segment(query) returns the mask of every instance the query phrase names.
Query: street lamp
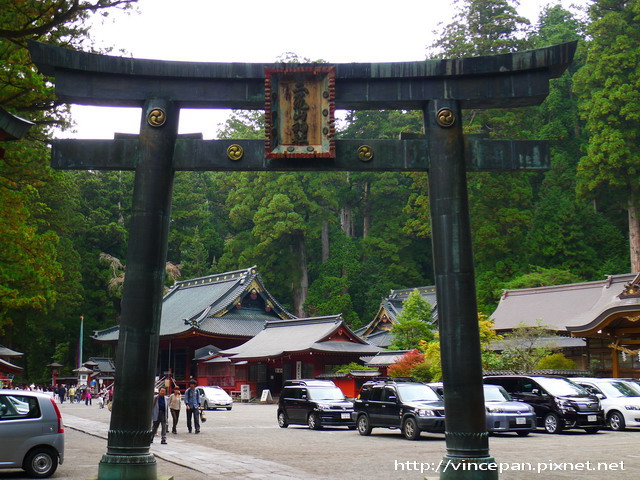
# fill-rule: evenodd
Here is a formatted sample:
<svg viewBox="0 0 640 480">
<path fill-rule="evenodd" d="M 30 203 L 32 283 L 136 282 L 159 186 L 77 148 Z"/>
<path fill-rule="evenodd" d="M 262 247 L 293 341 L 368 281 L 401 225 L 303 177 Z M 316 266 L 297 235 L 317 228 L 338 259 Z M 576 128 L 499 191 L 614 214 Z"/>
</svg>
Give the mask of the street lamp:
<svg viewBox="0 0 640 480">
<path fill-rule="evenodd" d="M 55 388 L 57 385 L 57 378 L 59 374 L 60 370 L 60 368 L 64 365 L 54 362 L 51 363 L 47 365 L 51 370 L 52 380 L 52 386 Z"/>
</svg>

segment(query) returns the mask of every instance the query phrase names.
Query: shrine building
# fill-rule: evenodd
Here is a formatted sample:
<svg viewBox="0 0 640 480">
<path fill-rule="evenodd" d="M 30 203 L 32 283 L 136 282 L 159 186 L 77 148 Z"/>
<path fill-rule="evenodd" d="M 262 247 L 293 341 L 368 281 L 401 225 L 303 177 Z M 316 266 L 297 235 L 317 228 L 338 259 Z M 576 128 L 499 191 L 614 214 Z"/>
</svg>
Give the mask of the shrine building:
<svg viewBox="0 0 640 480">
<path fill-rule="evenodd" d="M 397 319 L 403 311 L 403 303 L 414 290 L 418 290 L 424 300 L 428 302 L 432 308 L 432 314 L 434 321 L 437 321 L 437 312 L 436 291 L 435 286 L 426 286 L 403 289 L 392 290 L 389 296 L 382 299 L 380 306 L 373 320 L 368 324 L 354 332 L 371 344 L 383 348 L 387 348 L 394 343 L 394 337 L 390 331 L 393 324 L 397 323 Z"/>
<path fill-rule="evenodd" d="M 229 391 L 236 390 L 236 385 L 232 365 L 209 363 L 198 372 L 198 362 L 210 359 L 221 349 L 228 349 L 242 344 L 262 331 L 266 322 L 294 318 L 266 289 L 255 267 L 223 273 L 177 282 L 165 296 L 163 300 L 160 330 L 159 356 L 156 371 L 157 377 L 170 376 L 182 388 L 186 387 L 191 378 L 197 378 L 200 385 L 218 385 Z M 104 330 L 96 331 L 92 337 L 96 341 L 116 346 L 119 335 L 119 325 Z"/>
<path fill-rule="evenodd" d="M 242 345 L 221 351 L 220 355 L 225 357 L 228 362 L 246 362 L 245 369 L 256 371 L 255 382 L 249 376 L 252 393 L 266 389 L 278 394 L 284 381 L 290 379 L 314 378 L 331 372 L 338 366 L 360 361 L 360 357 L 374 355 L 382 349 L 366 342 L 350 330 L 340 315 L 330 316 L 268 321 L 262 331 Z"/>
<path fill-rule="evenodd" d="M 562 337 L 553 339 L 568 357 L 575 360 L 579 369 L 592 370 L 598 376 L 623 378 L 628 377 L 640 378 L 640 274 L 609 275 L 604 280 L 580 283 L 504 291 L 498 306 L 492 316 L 497 333 L 506 333 L 522 325 L 533 326 L 539 324 L 557 333 Z"/>
</svg>

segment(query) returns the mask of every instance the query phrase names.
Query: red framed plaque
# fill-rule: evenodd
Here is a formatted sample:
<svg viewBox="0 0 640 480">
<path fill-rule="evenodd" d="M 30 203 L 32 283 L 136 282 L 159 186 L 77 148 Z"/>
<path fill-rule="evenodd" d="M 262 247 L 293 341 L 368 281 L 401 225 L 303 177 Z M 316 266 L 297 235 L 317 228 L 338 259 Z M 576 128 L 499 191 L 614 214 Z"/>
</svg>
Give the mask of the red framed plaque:
<svg viewBox="0 0 640 480">
<path fill-rule="evenodd" d="M 265 94 L 266 154 L 267 158 L 335 158 L 335 68 L 331 66 L 304 66 L 288 67 L 284 66 L 280 68 L 265 68 Z"/>
</svg>

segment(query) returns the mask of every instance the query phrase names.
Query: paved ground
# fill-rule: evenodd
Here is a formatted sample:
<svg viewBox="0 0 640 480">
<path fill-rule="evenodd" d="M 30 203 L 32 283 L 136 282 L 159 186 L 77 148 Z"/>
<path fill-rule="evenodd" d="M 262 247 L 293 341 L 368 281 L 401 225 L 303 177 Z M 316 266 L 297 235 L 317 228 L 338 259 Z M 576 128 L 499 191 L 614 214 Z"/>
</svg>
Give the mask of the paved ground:
<svg viewBox="0 0 640 480">
<path fill-rule="evenodd" d="M 418 441 L 412 442 L 402 439 L 397 431 L 376 428 L 369 438 L 343 428 L 327 428 L 321 431 L 311 431 L 305 427 L 292 426 L 281 430 L 276 424 L 276 405 L 235 404 L 232 411 L 209 411 L 200 435 L 187 434 L 183 416 L 176 435 L 169 434 L 168 445 L 153 444 L 152 451 L 158 460 L 158 472 L 162 475 L 172 475 L 178 480 L 227 479 L 259 479 L 270 480 L 299 479 L 356 480 L 398 479 L 417 480 L 439 477 L 434 471 L 445 454 L 443 435 L 423 434 Z M 637 478 L 640 474 L 640 429 L 626 432 L 602 432 L 592 436 L 581 431 L 557 435 L 539 433 L 523 438 L 512 435 L 491 436 L 491 454 L 509 470 L 500 474 L 501 479 L 531 480 L 556 479 L 620 479 Z M 109 414 L 108 410 L 92 406 L 65 404 L 61 405 L 66 429 L 66 460 L 53 478 L 78 480 L 95 477 L 101 456 L 105 453 Z M 0 472 L 0 479 L 27 478 L 21 473 Z"/>
</svg>

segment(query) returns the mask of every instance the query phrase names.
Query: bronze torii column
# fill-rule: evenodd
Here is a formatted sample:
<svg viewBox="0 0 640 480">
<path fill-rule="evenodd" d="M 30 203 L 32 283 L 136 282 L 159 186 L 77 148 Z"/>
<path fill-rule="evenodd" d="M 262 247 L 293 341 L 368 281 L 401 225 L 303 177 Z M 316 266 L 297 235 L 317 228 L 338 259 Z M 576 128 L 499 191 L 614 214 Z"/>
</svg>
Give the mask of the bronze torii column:
<svg viewBox="0 0 640 480">
<path fill-rule="evenodd" d="M 476 58 L 376 64 L 303 64 L 299 65 L 178 62 L 131 59 L 76 52 L 32 42 L 28 45 L 34 62 L 43 74 L 54 77 L 58 98 L 67 103 L 143 107 L 140 136 L 119 136 L 112 140 L 54 140 L 51 166 L 61 169 L 136 170 L 133 210 L 116 366 L 116 389 L 107 450 L 99 466 L 99 479 L 131 480 L 156 478 L 156 462 L 149 450 L 153 383 L 158 350 L 159 326 L 173 175 L 175 170 L 258 171 L 263 170 L 430 171 L 430 198 L 445 400 L 447 453 L 441 478 L 498 478 L 489 453 L 482 386 L 482 374 L 466 184 L 466 170 L 542 170 L 548 167 L 548 149 L 542 141 L 490 141 L 462 135 L 461 112 L 463 108 L 494 108 L 539 105 L 548 93 L 548 81 L 561 75 L 573 58 L 575 42 L 536 50 Z M 411 109 L 424 111 L 426 137 L 392 140 L 334 140 L 332 116 L 335 109 Z M 267 109 L 267 140 L 206 141 L 192 136 L 177 136 L 179 108 Z M 281 88 L 290 88 L 295 102 L 278 104 Z M 281 123 L 292 119 L 296 126 L 284 128 Z M 320 83 L 306 83 L 309 77 L 321 78 Z M 311 119 L 314 108 L 319 112 L 316 120 Z"/>
</svg>

